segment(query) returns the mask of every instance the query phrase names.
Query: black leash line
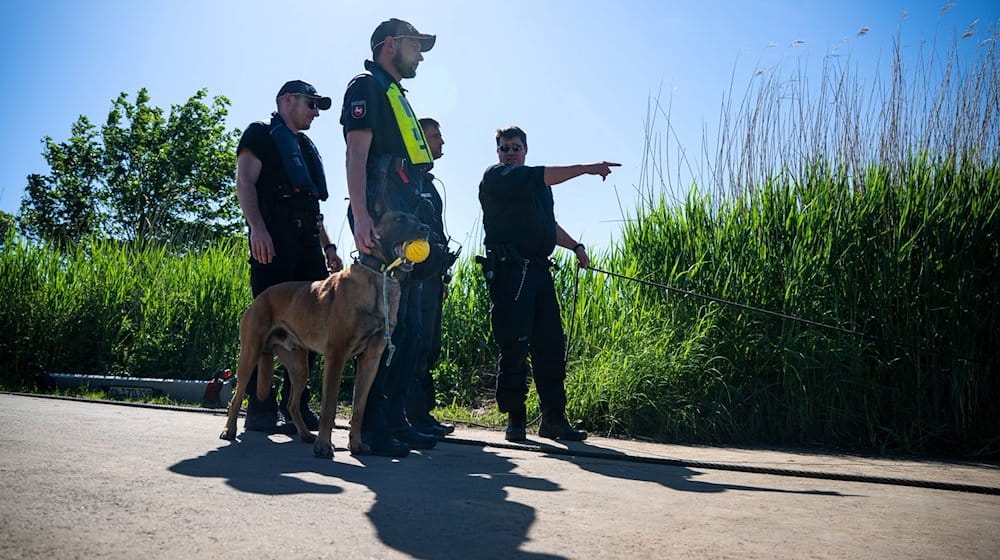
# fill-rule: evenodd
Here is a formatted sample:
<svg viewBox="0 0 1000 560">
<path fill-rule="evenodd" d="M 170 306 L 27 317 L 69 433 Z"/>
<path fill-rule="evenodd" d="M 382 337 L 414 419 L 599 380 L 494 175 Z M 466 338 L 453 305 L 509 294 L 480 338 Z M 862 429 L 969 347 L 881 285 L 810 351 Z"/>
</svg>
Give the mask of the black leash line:
<svg viewBox="0 0 1000 560">
<path fill-rule="evenodd" d="M 934 350 L 896 340 L 884 338 L 837 326 L 762 308 L 752 306 L 712 296 L 678 288 L 664 284 L 624 275 L 590 266 L 588 270 L 658 288 L 671 292 L 702 299 L 746 310 L 768 315 L 817 327 L 836 331 L 841 333 L 865 338 L 873 341 L 886 343 L 908 349 L 955 358 L 974 364 L 978 361 L 950 352 Z M 575 298 L 576 294 L 574 290 L 574 308 L 573 313 L 575 316 Z"/>
<path fill-rule="evenodd" d="M 571 312 L 570 320 L 565 349 L 564 362 L 568 362 L 569 358 L 576 312 L 576 304 L 578 300 L 579 274 L 581 268 L 577 267 L 574 277 L 573 298 L 572 297 L 573 305 Z"/>
</svg>

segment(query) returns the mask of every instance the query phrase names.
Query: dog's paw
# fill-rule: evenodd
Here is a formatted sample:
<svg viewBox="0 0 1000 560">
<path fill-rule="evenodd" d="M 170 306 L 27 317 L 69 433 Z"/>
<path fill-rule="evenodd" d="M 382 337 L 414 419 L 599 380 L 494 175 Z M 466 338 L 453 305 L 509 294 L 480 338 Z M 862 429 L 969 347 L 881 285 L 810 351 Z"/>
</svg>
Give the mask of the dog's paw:
<svg viewBox="0 0 1000 560">
<path fill-rule="evenodd" d="M 235 429 L 232 430 L 228 429 L 224 429 L 220 434 L 220 439 L 225 440 L 232 441 L 236 439 Z"/>
<path fill-rule="evenodd" d="M 349 448 L 352 455 L 363 455 L 367 454 L 371 452 L 370 446 L 360 441 L 352 442 L 349 444 Z"/>
<path fill-rule="evenodd" d="M 331 443 L 317 442 L 314 445 L 314 456 L 318 458 L 328 459 L 332 459 L 334 456 L 334 447 Z"/>
<path fill-rule="evenodd" d="M 300 434 L 299 437 L 301 442 L 306 443 L 314 443 L 317 439 L 315 435 L 310 432 L 306 432 L 305 434 Z"/>
</svg>

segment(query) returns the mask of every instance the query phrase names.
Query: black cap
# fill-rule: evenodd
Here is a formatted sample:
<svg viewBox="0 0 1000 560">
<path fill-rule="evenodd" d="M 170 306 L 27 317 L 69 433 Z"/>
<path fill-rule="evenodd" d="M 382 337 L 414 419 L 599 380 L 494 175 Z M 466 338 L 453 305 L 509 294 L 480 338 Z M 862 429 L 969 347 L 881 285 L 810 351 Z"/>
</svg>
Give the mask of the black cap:
<svg viewBox="0 0 1000 560">
<path fill-rule="evenodd" d="M 418 39 L 421 45 L 421 52 L 426 52 L 432 49 L 436 40 L 436 35 L 423 34 L 419 32 L 408 22 L 394 18 L 380 23 L 371 36 L 370 45 L 373 51 L 389 37 L 410 37 Z"/>
<path fill-rule="evenodd" d="M 321 110 L 327 110 L 332 106 L 332 101 L 330 97 L 325 97 L 318 94 L 316 88 L 309 83 L 299 80 L 293 80 L 285 83 L 281 88 L 277 94 L 276 99 L 286 94 L 300 94 L 311 98 L 317 101 L 317 107 Z"/>
</svg>

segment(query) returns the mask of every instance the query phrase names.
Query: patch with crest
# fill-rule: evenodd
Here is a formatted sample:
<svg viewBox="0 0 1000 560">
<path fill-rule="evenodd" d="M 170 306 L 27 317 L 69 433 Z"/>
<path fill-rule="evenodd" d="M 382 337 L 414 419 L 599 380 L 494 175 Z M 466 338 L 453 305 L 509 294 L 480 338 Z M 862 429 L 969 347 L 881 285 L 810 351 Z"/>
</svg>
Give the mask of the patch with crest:
<svg viewBox="0 0 1000 560">
<path fill-rule="evenodd" d="M 356 119 L 360 119 L 364 117 L 367 113 L 366 108 L 366 100 L 359 100 L 351 103 L 351 110 L 352 116 Z"/>
</svg>

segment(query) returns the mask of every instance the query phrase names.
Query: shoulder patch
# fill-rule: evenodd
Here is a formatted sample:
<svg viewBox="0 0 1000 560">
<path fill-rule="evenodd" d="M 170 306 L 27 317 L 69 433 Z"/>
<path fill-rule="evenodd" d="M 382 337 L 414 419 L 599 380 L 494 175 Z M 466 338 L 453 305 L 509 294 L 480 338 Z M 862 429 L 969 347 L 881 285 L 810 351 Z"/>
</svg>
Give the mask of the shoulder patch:
<svg viewBox="0 0 1000 560">
<path fill-rule="evenodd" d="M 360 119 L 364 117 L 367 113 L 366 108 L 366 100 L 359 100 L 351 103 L 351 112 L 352 116 L 356 119 Z"/>
</svg>

